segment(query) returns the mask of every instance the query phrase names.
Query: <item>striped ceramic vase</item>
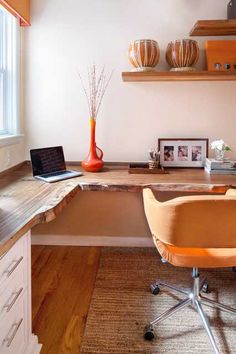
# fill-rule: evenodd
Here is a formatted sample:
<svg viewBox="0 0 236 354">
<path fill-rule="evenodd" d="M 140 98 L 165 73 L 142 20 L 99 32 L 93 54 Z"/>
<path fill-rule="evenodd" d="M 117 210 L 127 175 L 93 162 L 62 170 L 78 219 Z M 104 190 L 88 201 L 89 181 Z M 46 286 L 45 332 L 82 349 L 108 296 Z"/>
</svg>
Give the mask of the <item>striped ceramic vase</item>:
<svg viewBox="0 0 236 354">
<path fill-rule="evenodd" d="M 134 68 L 133 70 L 136 71 L 153 71 L 156 65 L 158 64 L 160 53 L 159 49 L 158 44 L 155 40 L 145 39 L 141 39 L 143 40 L 136 40 L 130 43 L 130 45 L 128 51 L 128 55 L 130 62 Z"/>
<path fill-rule="evenodd" d="M 178 40 L 174 42 L 170 42 L 167 47 L 166 52 L 166 59 L 167 63 L 171 66 L 171 71 L 187 71 L 196 70 L 193 66 L 197 63 L 199 56 L 199 50 L 198 43 L 194 40 L 186 39 L 182 39 L 184 40 Z"/>
</svg>

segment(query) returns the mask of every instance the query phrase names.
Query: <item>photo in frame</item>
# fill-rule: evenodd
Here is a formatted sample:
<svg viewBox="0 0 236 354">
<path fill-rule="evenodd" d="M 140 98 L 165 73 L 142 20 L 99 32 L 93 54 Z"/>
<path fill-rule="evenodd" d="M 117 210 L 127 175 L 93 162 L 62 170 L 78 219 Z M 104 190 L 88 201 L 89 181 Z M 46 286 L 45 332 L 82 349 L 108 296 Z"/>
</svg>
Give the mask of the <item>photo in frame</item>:
<svg viewBox="0 0 236 354">
<path fill-rule="evenodd" d="M 206 157 L 208 157 L 208 146 L 209 142 L 207 138 L 158 138 L 158 151 L 160 151 L 160 162 L 161 166 L 166 167 L 175 167 L 198 168 L 203 168 L 205 164 Z"/>
</svg>

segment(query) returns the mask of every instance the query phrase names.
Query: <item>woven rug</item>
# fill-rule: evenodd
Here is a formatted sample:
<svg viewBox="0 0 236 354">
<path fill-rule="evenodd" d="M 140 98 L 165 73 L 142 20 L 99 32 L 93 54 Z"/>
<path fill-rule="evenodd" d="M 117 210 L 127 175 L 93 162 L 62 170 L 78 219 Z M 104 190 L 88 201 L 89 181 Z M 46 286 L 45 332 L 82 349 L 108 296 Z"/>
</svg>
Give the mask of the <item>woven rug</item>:
<svg viewBox="0 0 236 354">
<path fill-rule="evenodd" d="M 171 266 L 160 262 L 160 258 L 157 251 L 151 248 L 103 248 L 94 291 L 89 311 L 81 350 L 81 354 L 110 354 L 140 353 L 144 354 L 165 353 L 213 353 L 206 333 L 195 310 L 190 307 L 187 307 L 155 327 L 156 338 L 150 342 L 143 339 L 144 328 L 148 321 L 152 320 L 167 309 L 176 304 L 181 295 L 165 290 L 156 296 L 151 294 L 149 288 L 150 283 L 160 278 L 164 281 L 187 287 L 191 284 L 191 274 L 190 270 Z M 204 307 L 221 353 L 236 353 L 236 316 L 213 309 Z M 230 269 L 202 270 L 201 273 L 207 276 L 207 280 L 211 289 L 211 293 L 205 296 L 236 308 L 236 274 Z"/>
</svg>

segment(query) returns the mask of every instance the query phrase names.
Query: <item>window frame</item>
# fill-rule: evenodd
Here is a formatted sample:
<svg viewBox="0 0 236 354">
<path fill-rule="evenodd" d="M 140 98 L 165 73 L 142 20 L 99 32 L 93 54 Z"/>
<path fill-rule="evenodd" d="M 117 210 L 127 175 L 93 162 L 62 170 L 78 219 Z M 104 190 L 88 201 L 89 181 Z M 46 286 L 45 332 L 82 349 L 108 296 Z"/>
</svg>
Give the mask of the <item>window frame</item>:
<svg viewBox="0 0 236 354">
<path fill-rule="evenodd" d="M 6 145 L 18 143 L 22 137 L 20 124 L 20 50 L 20 25 L 19 20 L 9 13 L 0 5 L 0 56 L 0 75 L 2 75 L 2 79 L 0 85 L 2 81 L 2 98 L 3 106 L 2 110 L 3 116 L 3 130 L 0 130 L 0 147 Z"/>
</svg>

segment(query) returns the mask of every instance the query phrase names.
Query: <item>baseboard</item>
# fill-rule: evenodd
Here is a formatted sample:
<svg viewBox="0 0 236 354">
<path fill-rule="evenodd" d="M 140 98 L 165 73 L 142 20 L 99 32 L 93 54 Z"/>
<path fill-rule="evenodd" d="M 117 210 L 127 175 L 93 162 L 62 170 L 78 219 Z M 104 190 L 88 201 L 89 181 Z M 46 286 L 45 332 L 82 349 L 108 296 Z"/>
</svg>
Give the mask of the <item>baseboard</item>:
<svg viewBox="0 0 236 354">
<path fill-rule="evenodd" d="M 83 236 L 79 235 L 74 236 L 70 235 L 31 235 L 31 241 L 32 245 L 52 245 L 85 246 L 101 246 L 124 247 L 154 247 L 154 244 L 152 238 L 136 237 L 127 237 L 105 236 Z"/>
<path fill-rule="evenodd" d="M 39 354 L 41 350 L 42 346 L 42 344 L 39 344 L 38 341 L 38 337 L 35 335 L 33 334 L 30 336 L 29 343 L 28 347 L 25 353 L 23 354 Z"/>
</svg>

